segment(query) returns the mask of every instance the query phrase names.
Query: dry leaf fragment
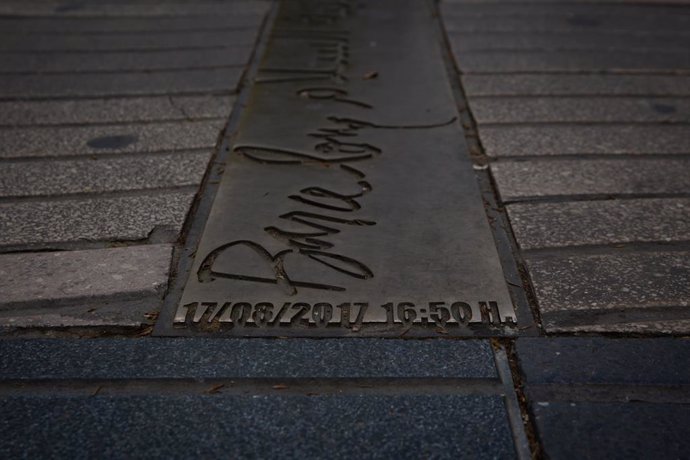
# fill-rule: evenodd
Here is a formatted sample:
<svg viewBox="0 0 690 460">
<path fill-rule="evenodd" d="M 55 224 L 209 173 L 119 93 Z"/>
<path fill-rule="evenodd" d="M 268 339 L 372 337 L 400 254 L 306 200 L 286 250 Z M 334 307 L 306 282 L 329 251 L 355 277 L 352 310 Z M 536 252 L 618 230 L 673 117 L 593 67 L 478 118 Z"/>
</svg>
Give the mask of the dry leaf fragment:
<svg viewBox="0 0 690 460">
<path fill-rule="evenodd" d="M 367 72 L 362 78 L 366 80 L 375 79 L 378 77 L 378 72 L 376 71 L 370 71 L 372 72 Z"/>
<path fill-rule="evenodd" d="M 215 394 L 219 392 L 225 385 L 223 384 L 217 384 L 206 390 L 206 393 L 211 394 Z"/>
<path fill-rule="evenodd" d="M 283 390 L 288 388 L 288 386 L 284 384 L 277 384 L 272 386 L 272 388 L 276 390 Z"/>
</svg>

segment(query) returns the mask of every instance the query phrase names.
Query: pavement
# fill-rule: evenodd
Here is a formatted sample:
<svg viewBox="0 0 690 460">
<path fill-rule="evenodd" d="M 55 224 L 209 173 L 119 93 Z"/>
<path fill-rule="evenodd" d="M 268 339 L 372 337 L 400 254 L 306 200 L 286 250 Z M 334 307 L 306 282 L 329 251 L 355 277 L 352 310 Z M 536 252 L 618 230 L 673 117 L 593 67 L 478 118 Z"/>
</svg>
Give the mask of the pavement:
<svg viewBox="0 0 690 460">
<path fill-rule="evenodd" d="M 0 456 L 4 458 L 179 458 L 202 457 L 261 458 L 687 458 L 690 429 L 690 108 L 690 3 L 679 1 L 440 0 L 400 3 L 428 15 L 436 52 L 443 60 L 454 105 L 490 227 L 518 318 L 517 328 L 452 337 L 287 338 L 277 334 L 268 338 L 176 337 L 159 329 L 176 308 L 228 158 L 223 150 L 237 136 L 244 115 L 252 110 L 263 55 L 278 48 L 280 1 L 7 1 L 0 4 L 0 329 Z M 351 2 L 282 2 L 329 13 L 356 9 Z"/>
</svg>

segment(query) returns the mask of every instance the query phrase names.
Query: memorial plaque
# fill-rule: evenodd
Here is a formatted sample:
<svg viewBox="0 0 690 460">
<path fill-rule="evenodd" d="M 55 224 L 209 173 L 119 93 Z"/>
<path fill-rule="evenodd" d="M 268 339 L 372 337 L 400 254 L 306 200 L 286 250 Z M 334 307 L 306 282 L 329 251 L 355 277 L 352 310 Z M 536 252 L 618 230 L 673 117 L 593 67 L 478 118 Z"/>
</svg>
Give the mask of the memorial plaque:
<svg viewBox="0 0 690 460">
<path fill-rule="evenodd" d="M 371 336 L 468 335 L 515 330 L 517 321 L 467 151 L 429 7 L 422 1 L 387 0 L 372 2 L 314 0 L 283 2 L 242 118 L 180 302 L 165 329 L 168 334 L 213 334 L 247 336 Z"/>
</svg>

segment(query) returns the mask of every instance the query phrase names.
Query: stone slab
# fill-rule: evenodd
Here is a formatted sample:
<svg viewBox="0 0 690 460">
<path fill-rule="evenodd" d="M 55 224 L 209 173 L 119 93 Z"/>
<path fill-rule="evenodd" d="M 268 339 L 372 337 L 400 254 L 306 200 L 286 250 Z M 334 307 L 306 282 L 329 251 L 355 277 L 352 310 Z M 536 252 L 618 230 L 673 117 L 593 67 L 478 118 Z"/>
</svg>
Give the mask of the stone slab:
<svg viewBox="0 0 690 460">
<path fill-rule="evenodd" d="M 30 253 L 0 254 L 0 323 L 6 326 L 21 322 L 21 316 L 30 315 L 40 309 L 49 313 L 42 321 L 44 325 L 55 325 L 53 315 L 60 315 L 60 308 L 67 309 L 71 317 L 74 308 L 81 308 L 85 317 L 96 317 L 98 321 L 108 319 L 99 316 L 98 307 L 104 304 L 133 301 L 148 305 L 148 312 L 157 309 L 167 284 L 172 252 L 172 245 L 148 245 L 106 249 Z M 139 323 L 145 319 L 141 316 Z"/>
<path fill-rule="evenodd" d="M 153 121 L 186 120 L 214 118 L 227 118 L 231 110 L 234 100 L 232 96 L 207 95 L 191 96 L 168 95 L 152 97 L 93 99 L 22 101 L 0 102 L 0 112 L 5 114 L 0 122 L 0 126 L 24 126 L 54 124 L 80 124 Z M 229 84 L 226 89 L 233 89 Z"/>
<path fill-rule="evenodd" d="M 623 384 L 642 385 L 690 385 L 690 367 L 679 364 L 690 362 L 690 341 L 678 338 L 653 338 L 645 339 L 627 338 L 621 339 L 597 337 L 560 337 L 558 338 L 521 338 L 517 340 L 516 351 L 520 361 L 520 367 L 527 385 L 552 384 L 591 385 L 619 385 Z"/>
<path fill-rule="evenodd" d="M 0 75 L 0 98 L 5 100 L 84 96 L 128 96 L 195 93 L 227 93 L 236 89 L 243 71 L 243 66 L 213 69 L 165 71 L 149 73 L 112 73 L 73 75 L 50 74 L 46 75 Z"/>
<path fill-rule="evenodd" d="M 89 72 L 122 72 L 126 71 L 147 72 L 161 70 L 175 70 L 244 65 L 248 60 L 252 50 L 252 45 L 242 45 L 234 47 L 229 44 L 227 48 L 218 49 L 144 51 L 116 52 L 105 53 L 101 52 L 56 52 L 50 54 L 51 58 L 47 59 L 44 53 L 31 53 L 9 54 L 3 55 L 3 65 L 2 74 L 25 73 L 62 73 L 77 74 Z"/>
<path fill-rule="evenodd" d="M 665 198 L 663 199 L 643 199 L 514 204 L 507 206 L 510 223 L 518 243 L 523 250 L 584 245 L 604 245 L 614 247 L 622 243 L 649 242 L 677 242 L 690 240 L 690 198 Z"/>
<path fill-rule="evenodd" d="M 162 155 L 152 154 L 140 157 L 112 158 L 102 158 L 71 160 L 22 161 L 3 162 L 0 172 L 0 197 L 16 197 L 62 195 L 76 193 L 90 193 L 184 187 L 199 184 L 203 178 L 211 152 L 188 152 Z"/>
<path fill-rule="evenodd" d="M 190 396 L 169 397 L 152 396 L 138 397 L 52 398 L 30 397 L 4 398 L 0 426 L 5 434 L 0 441 L 0 454 L 6 457 L 25 455 L 33 457 L 52 455 L 62 457 L 89 456 L 158 458 L 223 457 L 230 453 L 237 458 L 314 458 L 343 459 L 356 457 L 501 459 L 515 457 L 508 420 L 502 399 L 496 396 L 364 395 L 322 396 Z"/>
<path fill-rule="evenodd" d="M 690 56 L 684 51 L 660 53 L 653 53 L 643 50 L 636 52 L 632 50 L 592 51 L 537 51 L 500 51 L 488 53 L 483 51 L 465 52 L 456 55 L 456 60 L 461 71 L 465 73 L 504 73 L 527 72 L 591 72 L 610 71 L 623 73 L 633 71 L 657 72 L 682 71 L 690 68 Z"/>
<path fill-rule="evenodd" d="M 0 204 L 0 246 L 23 246 L 30 245 L 49 246 L 56 243 L 95 241 L 130 241 L 146 239 L 155 230 L 166 230 L 172 232 L 175 238 L 184 223 L 187 213 L 194 197 L 195 190 L 133 195 L 129 196 L 17 202 Z"/>
<path fill-rule="evenodd" d="M 261 68 L 208 220 L 178 309 L 160 318 L 158 334 L 307 335 L 398 335 L 407 330 L 413 335 L 471 335 L 490 328 L 493 333 L 511 334 L 517 321 L 464 140 L 447 75 L 432 26 L 434 17 L 424 3 L 387 1 L 362 7 L 355 17 L 339 16 L 328 29 L 313 27 L 302 30 L 304 14 L 311 3 L 285 6 L 277 20 L 276 31 Z M 313 50 L 323 34 L 334 34 L 339 45 L 326 63 L 318 59 Z M 390 59 L 402 45 L 407 51 L 404 57 Z M 303 76 L 315 72 L 327 72 L 320 80 Z M 378 78 L 362 78 L 373 68 L 378 68 Z M 330 76 L 334 71 L 341 82 L 333 83 Z"/>
<path fill-rule="evenodd" d="M 485 126 L 479 128 L 479 133 L 487 155 L 492 157 L 584 154 L 690 154 L 690 130 L 683 125 L 543 125 L 541 126 Z"/>
<path fill-rule="evenodd" d="M 682 75 L 609 75 L 584 74 L 580 75 L 568 74 L 552 75 L 535 73 L 531 74 L 501 75 L 466 75 L 462 77 L 463 87 L 469 96 L 584 96 L 607 95 L 630 96 L 685 96 L 690 95 L 690 76 Z"/>
<path fill-rule="evenodd" d="M 690 101 L 680 98 L 604 97 L 538 97 L 482 98 L 474 97 L 469 100 L 473 116 L 479 125 L 490 124 L 535 123 L 628 123 L 657 123 L 690 122 Z"/>
<path fill-rule="evenodd" d="M 602 195 L 621 196 L 639 194 L 687 194 L 690 189 L 690 176 L 686 173 L 690 168 L 690 159 L 658 159 L 640 158 L 638 159 L 606 159 L 554 160 L 503 161 L 492 163 L 491 170 L 503 201 L 507 202 L 535 198 L 574 196 L 593 196 Z"/>
<path fill-rule="evenodd" d="M 252 28 L 242 28 L 244 29 L 203 31 L 168 32 L 148 33 L 144 32 L 132 33 L 120 33 L 80 34 L 71 33 L 67 30 L 62 34 L 49 33 L 45 34 L 34 33 L 30 35 L 20 34 L 5 36 L 0 43 L 0 50 L 5 51 L 41 52 L 86 51 L 161 50 L 168 49 L 213 48 L 252 45 L 256 37 L 256 30 Z"/>
<path fill-rule="evenodd" d="M 311 379 L 338 378 L 446 378 L 497 379 L 498 375 L 495 368 L 492 349 L 488 341 L 414 341 L 398 339 L 373 339 L 351 340 L 327 339 L 320 340 L 298 339 L 281 340 L 269 339 L 162 339 L 101 339 L 94 341 L 46 339 L 38 340 L 0 340 L 0 377 L 7 380 L 104 379 L 195 379 L 288 378 Z"/>
<path fill-rule="evenodd" d="M 0 158 L 45 157 L 57 157 L 73 155 L 92 155 L 134 152 L 157 152 L 173 150 L 210 149 L 214 147 L 225 124 L 226 119 L 213 119 L 215 120 L 102 125 L 70 127 L 12 128 L 0 129 Z"/>
<path fill-rule="evenodd" d="M 690 319 L 690 255 L 689 251 L 629 252 L 618 253 L 614 251 L 601 254 L 564 255 L 555 254 L 525 257 L 539 307 L 544 328 L 550 332 L 570 330 L 587 330 L 590 325 L 599 326 L 599 330 L 612 326 L 632 332 L 655 332 L 655 321 L 684 321 Z M 681 333 L 690 332 L 682 323 L 675 331 Z"/>
<path fill-rule="evenodd" d="M 464 52 L 473 51 L 483 51 L 489 53 L 499 51 L 524 51 L 543 50 L 582 51 L 645 50 L 649 52 L 678 52 L 685 49 L 685 42 L 672 35 L 639 35 L 623 34 L 607 30 L 602 30 L 595 32 L 588 31 L 568 32 L 523 32 L 519 33 L 503 32 L 450 32 L 448 37 L 452 48 L 460 58 Z"/>
<path fill-rule="evenodd" d="M 17 33 L 28 34 L 39 33 L 43 34 L 48 33 L 64 34 L 69 33 L 95 34 L 119 32 L 128 33 L 137 33 L 183 32 L 213 30 L 234 30 L 242 28 L 258 28 L 268 7 L 268 3 L 263 3 L 264 8 L 261 12 L 239 11 L 229 14 L 217 11 L 210 15 L 199 15 L 177 16 L 164 15 L 154 16 L 132 16 L 110 17 L 105 16 L 69 17 L 55 15 L 49 16 L 35 16 L 31 17 L 9 16 L 0 17 L 0 30 L 10 34 Z"/>
<path fill-rule="evenodd" d="M 625 404 L 574 402 L 545 402 L 533 406 L 534 417 L 545 454 L 552 458 L 626 459 L 661 458 L 684 458 L 687 454 L 687 440 L 690 435 L 690 405 L 670 404 L 629 403 Z"/>
</svg>

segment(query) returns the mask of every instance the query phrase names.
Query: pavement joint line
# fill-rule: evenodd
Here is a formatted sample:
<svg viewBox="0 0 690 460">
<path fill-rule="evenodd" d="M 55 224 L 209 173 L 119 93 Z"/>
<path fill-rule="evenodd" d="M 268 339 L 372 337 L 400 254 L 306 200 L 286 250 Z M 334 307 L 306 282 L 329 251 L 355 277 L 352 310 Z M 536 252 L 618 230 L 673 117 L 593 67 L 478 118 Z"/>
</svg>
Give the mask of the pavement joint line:
<svg viewBox="0 0 690 460">
<path fill-rule="evenodd" d="M 160 123 L 197 121 L 216 121 L 225 119 L 228 117 L 204 116 L 182 116 L 180 117 L 174 117 L 138 120 L 129 120 L 102 122 L 84 122 L 62 123 L 47 123 L 25 124 L 17 124 L 9 125 L 3 124 L 0 120 L 0 129 L 5 130 L 25 129 L 58 128 L 71 128 L 90 127 L 132 125 L 152 125 Z"/>
<path fill-rule="evenodd" d="M 690 160 L 690 153 L 569 153 L 567 154 L 543 155 L 503 155 L 499 157 L 491 157 L 491 164 L 496 163 L 520 161 L 520 162 L 537 161 L 554 161 L 577 160 L 617 160 L 621 161 L 638 160 Z"/>
<path fill-rule="evenodd" d="M 461 71 L 461 75 L 480 76 L 493 76 L 528 75 L 566 75 L 570 76 L 581 75 L 618 76 L 624 75 L 643 76 L 669 76 L 686 77 L 690 76 L 690 69 L 681 69 L 667 70 L 656 68 L 647 70 L 639 69 L 608 69 L 574 70 L 543 70 L 517 71 L 513 70 L 499 71 Z"/>
<path fill-rule="evenodd" d="M 531 259 L 587 255 L 605 255 L 646 252 L 657 252 L 690 251 L 690 238 L 689 240 L 662 242 L 615 242 L 608 244 L 596 244 L 564 246 L 532 248 L 528 249 L 522 249 L 523 255 Z"/>
<path fill-rule="evenodd" d="M 239 91 L 237 95 L 227 122 L 221 133 L 221 140 L 216 147 L 194 201 L 189 211 L 179 239 L 182 244 L 174 247 L 167 291 L 164 296 L 159 316 L 154 326 L 153 335 L 157 335 L 164 330 L 166 324 L 172 324 L 176 305 L 181 298 L 199 242 L 218 189 L 226 160 L 230 154 L 230 146 L 249 98 L 253 83 L 258 73 L 261 59 L 265 53 L 278 12 L 279 2 L 272 2 L 257 33 L 256 45 L 253 49 L 246 68 L 238 84 Z"/>
<path fill-rule="evenodd" d="M 10 72 L 4 71 L 0 71 L 0 77 L 5 76 L 31 76 L 38 75 L 42 76 L 59 75 L 72 75 L 77 76 L 101 74 L 144 74 L 146 75 L 159 73 L 198 70 L 228 69 L 229 68 L 244 68 L 245 64 L 238 64 L 234 65 L 213 65 L 178 67 L 169 67 L 149 69 L 133 69 L 129 70 L 125 69 L 99 70 L 71 71 L 38 71 L 40 70 Z"/>
<path fill-rule="evenodd" d="M 53 96 L 40 96 L 36 97 L 24 96 L 0 97 L 0 102 L 32 102 L 72 100 L 99 100 L 122 99 L 152 98 L 170 95 L 172 97 L 203 96 L 233 96 L 237 94 L 236 90 L 198 91 L 182 91 L 171 93 L 167 91 L 162 91 L 158 93 L 127 93 L 117 94 L 111 93 L 105 94 L 81 95 L 57 94 Z"/>
<path fill-rule="evenodd" d="M 690 308 L 686 305 L 657 305 L 650 307 L 633 307 L 626 305 L 614 308 L 608 307 L 597 309 L 575 310 L 568 310 L 566 305 L 564 309 L 547 313 L 544 317 L 545 322 L 557 324 L 557 328 L 567 328 L 598 325 L 604 326 L 609 325 L 686 320 L 690 320 Z M 669 336 L 670 334 L 663 334 L 656 331 L 639 332 L 640 336 Z"/>
<path fill-rule="evenodd" d="M 503 205 L 520 204 L 535 204 L 558 203 L 563 203 L 589 201 L 631 200 L 640 199 L 677 198 L 681 198 L 690 197 L 690 192 L 684 193 L 647 193 L 643 194 L 639 193 L 622 193 L 600 194 L 585 195 L 581 194 L 575 195 L 561 195 L 539 196 L 522 196 L 518 198 L 511 198 L 503 201 Z"/>
<path fill-rule="evenodd" d="M 78 160 L 82 159 L 86 160 L 117 159 L 121 159 L 129 157 L 148 157 L 158 155 L 164 155 L 173 154 L 182 155 L 190 153 L 207 153 L 214 148 L 210 146 L 206 147 L 198 147 L 184 148 L 172 150 L 140 151 L 103 153 L 95 152 L 78 154 L 52 155 L 39 156 L 41 155 L 4 157 L 0 158 L 0 164 L 7 162 L 43 162 L 47 160 L 53 161 L 68 160 Z"/>
<path fill-rule="evenodd" d="M 690 125 L 690 121 L 684 120 L 665 120 L 661 121 L 593 121 L 589 122 L 579 121 L 541 121 L 519 122 L 479 122 L 478 125 L 480 129 L 483 127 L 533 127 L 564 126 L 587 126 L 596 127 L 600 126 L 615 127 L 635 126 L 642 125 L 646 126 L 657 125 L 661 125 L 665 126 L 672 125 Z M 685 154 L 690 154 L 689 152 Z"/>
<path fill-rule="evenodd" d="M 176 34 L 183 32 L 188 33 L 200 32 L 198 33 L 211 32 L 234 31 L 254 30 L 255 26 L 240 26 L 236 27 L 222 27 L 200 28 L 161 29 L 142 29 L 99 31 L 71 31 L 55 30 L 49 31 L 41 30 L 31 31 L 33 30 L 12 31 L 8 32 L 0 29 L 0 36 L 5 35 L 17 36 L 17 35 L 29 37 L 35 35 L 61 36 L 65 35 L 76 36 L 122 35 L 132 35 L 139 34 L 143 35 Z M 0 17 L 0 20 L 8 18 L 6 17 Z M 206 16 L 214 18 L 216 16 Z M 68 18 L 72 20 L 77 18 Z M 141 19 L 141 16 L 136 17 Z M 231 18 L 235 16 L 230 15 Z"/>
<path fill-rule="evenodd" d="M 657 385 L 641 384 L 617 384 L 613 383 L 599 384 L 583 384 L 559 383 L 557 384 L 530 384 L 528 392 L 530 400 L 534 402 L 545 401 L 597 402 L 646 403 L 659 403 L 690 404 L 690 384 Z"/>
<path fill-rule="evenodd" d="M 438 5 L 430 2 L 435 24 L 435 29 L 448 78 L 458 111 L 469 152 L 470 159 L 475 166 L 475 177 L 479 186 L 486 214 L 498 253 L 507 286 L 518 315 L 518 323 L 523 323 L 520 333 L 526 335 L 539 333 L 540 329 L 539 315 L 534 298 L 533 289 L 526 276 L 525 264 L 520 255 L 516 239 L 509 222 L 507 214 L 501 203 L 498 189 L 492 179 L 488 169 L 480 169 L 491 160 L 486 155 L 477 133 L 477 125 L 470 108 L 469 99 L 462 83 L 461 76 L 454 58 Z"/>
<path fill-rule="evenodd" d="M 234 395 L 298 395 L 361 394 L 396 395 L 428 394 L 441 395 L 499 395 L 504 393 L 504 385 L 495 379 L 431 378 L 236 378 L 205 378 L 201 379 L 183 378 L 130 379 L 122 378 L 113 380 L 101 379 L 0 380 L 0 397 L 33 395 L 68 396 L 113 396 L 117 397 L 154 394 L 160 396 L 166 396 L 184 394 L 206 394 L 220 397 Z"/>
<path fill-rule="evenodd" d="M 97 192 L 89 192 L 59 193 L 48 195 L 14 196 L 4 196 L 0 197 L 0 205 L 30 202 L 59 202 L 83 199 L 100 198 L 116 198 L 130 196 L 158 196 L 187 191 L 192 192 L 196 192 L 199 184 L 190 184 L 188 185 L 170 186 L 164 187 L 117 190 Z"/>
<path fill-rule="evenodd" d="M 139 54 L 156 53 L 172 51 L 216 50 L 239 48 L 245 48 L 252 45 L 250 43 L 240 43 L 232 46 L 222 45 L 200 45 L 196 46 L 192 45 L 172 48 L 171 47 L 131 48 L 119 48 L 98 50 L 98 54 L 128 53 L 133 54 Z M 19 54 L 24 55 L 31 54 L 40 55 L 63 54 L 86 54 L 84 53 L 94 54 L 94 51 L 87 48 L 61 49 L 15 49 L 9 50 L 4 50 L 0 49 L 0 55 L 10 55 Z"/>
</svg>

